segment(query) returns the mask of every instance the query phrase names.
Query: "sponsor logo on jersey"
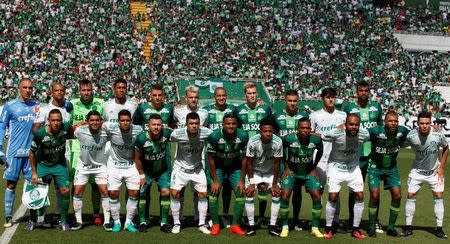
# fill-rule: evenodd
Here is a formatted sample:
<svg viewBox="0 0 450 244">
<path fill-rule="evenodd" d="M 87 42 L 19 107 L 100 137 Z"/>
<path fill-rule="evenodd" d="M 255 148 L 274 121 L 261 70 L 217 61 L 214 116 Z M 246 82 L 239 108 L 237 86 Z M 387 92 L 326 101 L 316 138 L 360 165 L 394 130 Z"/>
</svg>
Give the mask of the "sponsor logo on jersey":
<svg viewBox="0 0 450 244">
<path fill-rule="evenodd" d="M 221 137 L 218 141 L 219 144 L 225 144 L 226 143 L 224 139 L 222 138 Z"/>
<path fill-rule="evenodd" d="M 144 143 L 144 147 L 149 147 L 153 146 L 153 142 L 147 141 Z"/>
<path fill-rule="evenodd" d="M 387 137 L 384 133 L 380 133 L 382 134 L 379 134 L 377 138 L 383 139 L 387 139 Z"/>
<path fill-rule="evenodd" d="M 264 109 L 260 108 L 258 108 L 256 112 L 259 113 L 266 113 L 266 111 Z"/>
<path fill-rule="evenodd" d="M 311 142 L 309 143 L 307 148 L 312 149 L 316 147 L 314 143 Z"/>
<path fill-rule="evenodd" d="M 44 139 L 43 137 L 42 142 L 46 142 L 50 141 L 50 137 L 48 136 L 44 136 Z"/>
<path fill-rule="evenodd" d="M 286 118 L 286 116 L 285 115 L 281 115 L 277 118 L 281 120 L 287 119 Z"/>
<path fill-rule="evenodd" d="M 248 114 L 248 111 L 244 109 L 242 110 L 241 111 L 240 109 L 239 114 Z"/>
<path fill-rule="evenodd" d="M 23 122 L 27 121 L 26 122 L 32 121 L 37 117 L 33 114 L 29 114 L 24 116 L 19 116 L 18 119 L 19 122 Z"/>
<path fill-rule="evenodd" d="M 368 111 L 371 112 L 375 112 L 373 111 L 377 112 L 379 110 L 374 106 L 370 106 Z"/>
</svg>

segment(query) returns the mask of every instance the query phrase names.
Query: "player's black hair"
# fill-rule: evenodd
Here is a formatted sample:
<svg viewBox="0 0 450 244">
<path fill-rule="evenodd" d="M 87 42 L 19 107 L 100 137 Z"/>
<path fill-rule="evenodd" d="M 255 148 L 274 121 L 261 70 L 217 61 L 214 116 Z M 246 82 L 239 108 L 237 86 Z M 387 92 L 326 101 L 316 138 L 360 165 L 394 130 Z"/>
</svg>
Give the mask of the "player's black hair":
<svg viewBox="0 0 450 244">
<path fill-rule="evenodd" d="M 159 90 L 163 91 L 164 94 L 164 89 L 162 85 L 163 84 L 158 83 L 153 85 L 152 84 L 151 90 Z"/>
<path fill-rule="evenodd" d="M 274 131 L 277 131 L 278 128 L 273 117 L 270 116 L 265 118 L 260 121 L 259 126 L 261 128 L 263 126 L 269 125 L 273 127 Z"/>
<path fill-rule="evenodd" d="M 223 120 L 222 122 L 226 120 L 224 119 L 228 119 L 232 118 L 236 120 L 237 122 L 238 118 L 235 114 L 229 113 L 228 113 L 223 116 Z"/>
<path fill-rule="evenodd" d="M 101 115 L 98 111 L 94 110 L 91 110 L 86 116 L 86 122 L 90 117 L 91 116 L 99 116 L 100 118 L 101 119 L 102 119 Z"/>
<path fill-rule="evenodd" d="M 299 123 L 306 122 L 311 123 L 310 119 L 307 117 L 304 117 L 300 118 L 298 122 L 298 126 L 301 124 Z"/>
<path fill-rule="evenodd" d="M 161 115 L 157 114 L 158 113 L 154 113 L 149 116 L 149 121 L 153 119 L 156 120 L 162 120 L 162 119 Z"/>
<path fill-rule="evenodd" d="M 122 78 L 119 78 L 115 80 L 113 84 L 113 87 L 117 87 L 115 86 L 120 83 L 126 84 L 124 85 L 127 86 L 127 81 L 126 80 Z"/>
<path fill-rule="evenodd" d="M 222 90 L 226 92 L 224 93 L 227 94 L 227 92 L 225 88 L 221 87 L 217 87 L 214 91 L 214 95 L 216 95 L 216 91 Z"/>
<path fill-rule="evenodd" d="M 419 120 L 421 118 L 430 118 L 431 120 L 432 116 L 431 112 L 427 111 L 423 111 L 419 113 L 417 119 Z"/>
<path fill-rule="evenodd" d="M 285 96 L 285 97 L 290 96 L 299 96 L 297 92 L 298 91 L 292 90 L 294 89 L 290 89 L 286 91 Z"/>
<path fill-rule="evenodd" d="M 356 86 L 357 88 L 360 87 L 369 87 L 369 83 L 365 81 L 361 81 L 357 82 Z"/>
<path fill-rule="evenodd" d="M 186 123 L 188 123 L 188 120 L 200 120 L 200 118 L 198 114 L 199 113 L 193 112 L 191 112 L 187 114 L 186 119 Z"/>
<path fill-rule="evenodd" d="M 118 118 L 120 118 L 120 116 L 127 116 L 131 118 L 131 114 L 130 111 L 126 110 L 127 109 L 124 109 L 120 110 L 118 114 Z"/>
<path fill-rule="evenodd" d="M 326 96 L 335 97 L 336 97 L 337 93 L 335 89 L 330 87 L 326 87 L 328 88 L 323 89 L 320 96 L 323 98 Z"/>
<path fill-rule="evenodd" d="M 54 114 L 58 114 L 62 115 L 63 114 L 59 111 L 61 110 L 59 110 L 55 108 L 55 109 L 50 110 L 49 115 L 50 118 L 50 115 Z"/>
<path fill-rule="evenodd" d="M 81 79 L 83 80 L 80 80 L 78 84 L 80 85 L 78 86 L 88 85 L 92 85 L 92 82 L 90 80 L 86 79 Z"/>
<path fill-rule="evenodd" d="M 360 121 L 360 116 L 359 118 L 358 114 L 354 113 L 351 113 L 347 115 L 345 123 L 347 124 L 347 123 L 349 119 L 349 118 L 354 117 L 358 118 L 358 121 Z"/>
</svg>

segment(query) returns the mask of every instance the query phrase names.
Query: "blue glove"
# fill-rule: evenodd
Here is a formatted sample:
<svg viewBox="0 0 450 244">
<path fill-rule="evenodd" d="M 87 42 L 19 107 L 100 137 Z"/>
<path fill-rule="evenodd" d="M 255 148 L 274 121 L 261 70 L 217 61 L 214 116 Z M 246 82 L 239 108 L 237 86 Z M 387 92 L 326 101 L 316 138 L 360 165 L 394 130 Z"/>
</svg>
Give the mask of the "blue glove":
<svg viewBox="0 0 450 244">
<path fill-rule="evenodd" d="M 0 148 L 0 165 L 3 165 L 7 163 L 6 155 L 3 153 L 3 150 L 2 152 Z"/>
<path fill-rule="evenodd" d="M 64 107 L 69 114 L 73 109 L 73 106 L 71 102 L 66 100 L 64 102 Z"/>
</svg>

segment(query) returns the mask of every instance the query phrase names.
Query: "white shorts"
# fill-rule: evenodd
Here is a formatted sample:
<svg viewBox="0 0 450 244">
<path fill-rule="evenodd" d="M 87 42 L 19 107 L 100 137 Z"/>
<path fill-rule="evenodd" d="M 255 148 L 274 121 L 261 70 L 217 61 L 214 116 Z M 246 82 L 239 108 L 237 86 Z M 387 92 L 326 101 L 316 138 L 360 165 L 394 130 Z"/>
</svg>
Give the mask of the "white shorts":
<svg viewBox="0 0 450 244">
<path fill-rule="evenodd" d="M 118 168 L 110 166 L 109 165 L 107 169 L 108 177 L 108 190 L 115 191 L 115 190 L 119 190 L 122 183 L 123 182 L 125 182 L 127 190 L 139 190 L 140 186 L 140 177 L 136 167 L 122 168 Z"/>
<path fill-rule="evenodd" d="M 319 181 L 320 185 L 324 187 L 327 181 L 327 176 L 328 160 L 321 160 L 316 167 L 316 171 L 319 177 Z"/>
<path fill-rule="evenodd" d="M 173 168 L 171 175 L 170 189 L 179 190 L 180 190 L 186 186 L 189 182 L 192 182 L 194 189 L 198 192 L 202 193 L 206 193 L 207 191 L 207 181 L 205 173 L 203 169 L 201 169 L 195 172 L 186 172 L 178 168 Z"/>
<path fill-rule="evenodd" d="M 438 177 L 438 176 L 435 171 L 430 175 L 426 175 L 420 174 L 415 170 L 411 170 L 411 171 L 408 176 L 408 193 L 415 193 L 419 191 L 423 182 L 425 182 L 429 184 L 430 188 L 433 192 L 444 192 L 445 181 L 439 182 Z"/>
<path fill-rule="evenodd" d="M 340 191 L 342 183 L 346 183 L 349 188 L 354 192 L 364 192 L 364 183 L 361 171 L 359 167 L 355 167 L 353 170 L 345 171 L 340 170 L 334 167 L 329 165 L 327 172 L 327 179 L 328 191 L 331 193 L 337 193 Z"/>
<path fill-rule="evenodd" d="M 273 179 L 274 176 L 273 173 L 265 173 L 254 172 L 253 177 L 256 186 L 262 183 L 269 187 L 267 188 L 269 189 L 272 187 Z M 245 184 L 246 188 L 250 185 L 250 182 L 248 176 L 246 176 Z"/>
<path fill-rule="evenodd" d="M 108 183 L 107 178 L 108 180 L 107 170 L 106 166 L 101 166 L 101 167 L 94 169 L 89 169 L 77 168 L 77 169 L 74 176 L 74 185 L 86 185 L 89 181 L 90 176 L 93 176 L 97 185 L 104 185 Z"/>
</svg>

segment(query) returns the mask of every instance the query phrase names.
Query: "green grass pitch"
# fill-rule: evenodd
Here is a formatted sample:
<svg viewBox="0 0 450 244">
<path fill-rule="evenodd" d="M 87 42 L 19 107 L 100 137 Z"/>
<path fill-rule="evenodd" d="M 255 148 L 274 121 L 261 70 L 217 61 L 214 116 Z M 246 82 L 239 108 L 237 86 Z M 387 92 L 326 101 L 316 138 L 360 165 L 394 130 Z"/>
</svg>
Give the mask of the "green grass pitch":
<svg viewBox="0 0 450 244">
<path fill-rule="evenodd" d="M 228 229 L 222 229 L 219 236 L 207 236 L 199 232 L 192 224 L 193 214 L 192 194 L 188 190 L 185 199 L 185 215 L 188 223 L 184 227 L 179 235 L 160 233 L 158 224 L 159 216 L 157 191 L 154 185 L 152 191 L 152 199 L 151 216 L 152 226 L 147 233 L 129 233 L 125 231 L 118 233 L 106 233 L 102 227 L 92 226 L 86 226 L 82 230 L 64 233 L 59 229 L 37 229 L 31 233 L 25 233 L 24 229 L 28 216 L 28 212 L 24 217 L 10 243 L 63 243 L 147 243 L 151 242 L 174 243 L 197 243 L 202 242 L 213 243 L 235 243 L 239 242 L 266 243 L 288 242 L 305 243 L 316 242 L 343 243 L 361 242 L 353 238 L 348 234 L 336 235 L 332 240 L 322 240 L 310 237 L 309 231 L 291 231 L 289 237 L 283 239 L 269 236 L 266 229 L 259 229 L 255 237 L 243 237 L 230 234 Z M 433 200 L 430 189 L 426 186 L 420 192 L 417 199 L 416 212 L 413 224 L 415 228 L 413 236 L 405 238 L 392 238 L 380 233 L 376 238 L 368 238 L 363 242 L 378 243 L 446 243 L 434 237 L 435 220 L 433 208 Z M 403 149 L 399 156 L 399 166 L 401 175 L 403 195 L 401 209 L 397 223 L 397 230 L 400 231 L 405 222 L 404 209 L 407 176 L 414 154 L 408 149 Z M 381 224 L 387 225 L 390 197 L 387 191 L 382 191 L 380 215 Z M 309 196 L 304 193 L 303 205 L 300 218 L 308 223 L 311 217 L 311 201 Z M 89 186 L 87 191 L 84 195 L 84 222 L 91 221 L 92 206 L 91 208 Z M 342 202 L 341 219 L 346 221 L 348 216 L 347 205 L 347 193 L 345 189 L 342 193 Z M 363 217 L 362 227 L 366 229 L 368 216 L 367 211 L 368 194 L 366 186 L 365 202 L 366 206 Z M 15 211 L 19 207 L 21 200 L 21 183 L 16 193 Z M 444 202 L 447 216 L 450 210 L 448 195 L 444 195 Z M 448 235 L 450 231 L 448 223 L 449 218 L 444 217 L 444 230 Z M 3 190 L 6 182 L 1 181 L 1 187 L 0 201 L 3 207 Z M 125 215 L 125 205 L 122 193 L 122 214 Z M 55 202 L 54 198 L 53 187 L 51 187 L 51 204 Z M 4 211 L 3 208 L 0 212 L 0 219 L 4 220 Z M 54 205 L 49 207 L 48 212 L 54 213 Z M 323 210 L 321 227 L 323 227 L 325 214 Z M 269 216 L 269 205 L 265 216 Z M 4 229 L 2 224 L 0 230 L 3 234 Z M 446 183 L 447 190 L 450 183 Z"/>
</svg>

